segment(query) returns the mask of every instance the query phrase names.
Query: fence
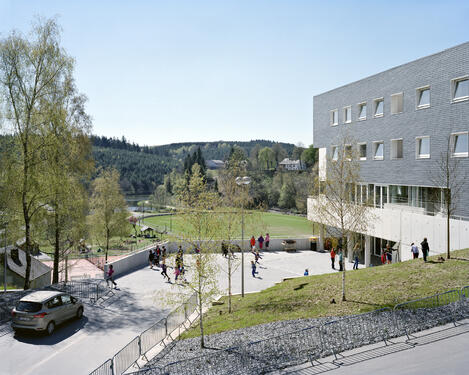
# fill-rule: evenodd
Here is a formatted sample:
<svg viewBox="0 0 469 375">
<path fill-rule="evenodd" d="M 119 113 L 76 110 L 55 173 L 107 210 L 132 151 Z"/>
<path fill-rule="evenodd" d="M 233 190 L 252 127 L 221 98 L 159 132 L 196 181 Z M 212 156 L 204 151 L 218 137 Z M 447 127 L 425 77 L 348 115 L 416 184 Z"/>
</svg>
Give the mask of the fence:
<svg viewBox="0 0 469 375">
<path fill-rule="evenodd" d="M 160 344 L 164 344 L 165 339 L 172 339 L 171 334 L 188 320 L 190 321 L 190 316 L 196 311 L 197 303 L 197 295 L 193 294 L 185 303 L 173 311 L 169 313 L 167 317 L 162 319 L 136 337 L 110 359 L 93 371 L 90 375 L 115 375 L 124 373 L 141 358 L 148 359 L 146 355 L 151 349 Z M 151 373 L 154 374 L 160 369 L 157 367 L 152 367 Z"/>
<path fill-rule="evenodd" d="M 215 374 L 228 375 L 265 373 L 311 361 L 331 355 L 335 355 L 336 361 L 339 353 L 366 345 L 383 342 L 387 349 L 380 353 L 392 352 L 390 340 L 391 338 L 430 328 L 450 322 L 455 323 L 459 320 L 469 318 L 469 285 L 459 290 L 452 290 L 432 296 L 396 305 L 394 309 L 385 308 L 362 314 L 342 318 L 316 326 L 259 341 L 247 343 L 193 358 L 170 363 L 164 366 L 150 366 L 132 374 L 139 375 L 151 374 L 156 375 L 186 374 L 191 375 L 210 375 Z M 409 343 L 408 348 L 413 346 Z"/>
</svg>

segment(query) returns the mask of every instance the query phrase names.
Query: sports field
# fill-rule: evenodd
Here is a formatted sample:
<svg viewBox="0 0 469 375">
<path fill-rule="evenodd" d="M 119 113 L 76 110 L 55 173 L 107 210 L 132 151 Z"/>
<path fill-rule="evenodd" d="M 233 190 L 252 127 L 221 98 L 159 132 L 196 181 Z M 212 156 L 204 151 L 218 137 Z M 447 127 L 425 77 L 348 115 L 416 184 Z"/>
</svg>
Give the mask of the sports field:
<svg viewBox="0 0 469 375">
<path fill-rule="evenodd" d="M 247 211 L 245 215 L 246 220 L 245 231 L 245 237 L 249 237 L 252 235 L 257 236 L 261 234 L 269 233 L 272 238 L 276 237 L 281 238 L 288 237 L 292 238 L 307 237 L 313 235 L 313 230 L 312 223 L 304 217 L 268 212 L 252 212 Z M 177 214 L 170 216 L 170 215 L 151 217 L 144 220 L 145 224 L 155 228 L 160 231 L 165 230 L 173 234 L 177 234 L 183 232 L 183 220 Z M 238 238 L 241 238 L 241 228 L 239 228 Z M 253 215 L 253 219 L 250 219 L 251 215 Z"/>
</svg>

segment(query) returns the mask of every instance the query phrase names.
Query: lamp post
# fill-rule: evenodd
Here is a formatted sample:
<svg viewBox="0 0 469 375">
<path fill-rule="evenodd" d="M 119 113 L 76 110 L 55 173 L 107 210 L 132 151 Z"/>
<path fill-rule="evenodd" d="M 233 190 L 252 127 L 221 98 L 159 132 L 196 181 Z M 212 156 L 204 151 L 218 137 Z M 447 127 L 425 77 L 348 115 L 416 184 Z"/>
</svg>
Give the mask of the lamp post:
<svg viewBox="0 0 469 375">
<path fill-rule="evenodd" d="M 242 210 L 242 228 L 241 257 L 241 294 L 243 298 L 244 296 L 244 203 L 243 201 Z M 235 181 L 238 186 L 246 186 L 250 184 L 251 180 L 249 177 L 245 176 L 243 177 L 236 177 Z"/>
<path fill-rule="evenodd" d="M 6 293 L 7 289 L 7 223 L 5 223 L 4 228 L 4 293 Z"/>
</svg>

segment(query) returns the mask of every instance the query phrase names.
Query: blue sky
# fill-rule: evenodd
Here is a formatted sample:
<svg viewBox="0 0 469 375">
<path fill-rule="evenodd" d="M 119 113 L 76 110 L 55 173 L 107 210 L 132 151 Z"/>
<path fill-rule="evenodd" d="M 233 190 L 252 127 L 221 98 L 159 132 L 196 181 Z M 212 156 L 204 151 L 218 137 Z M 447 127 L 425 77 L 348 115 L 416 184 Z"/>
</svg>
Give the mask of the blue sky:
<svg viewBox="0 0 469 375">
<path fill-rule="evenodd" d="M 34 16 L 57 17 L 63 29 L 62 43 L 67 52 L 76 59 L 75 77 L 80 91 L 89 96 L 88 111 L 93 117 L 93 132 L 98 135 L 124 137 L 139 144 L 156 145 L 176 142 L 265 139 L 310 145 L 313 141 L 312 96 L 469 40 L 469 1 L 378 1 L 304 1 L 296 0 L 274 1 L 193 1 L 96 1 L 0 0 L 0 36 L 5 36 L 13 29 L 27 31 Z"/>
</svg>

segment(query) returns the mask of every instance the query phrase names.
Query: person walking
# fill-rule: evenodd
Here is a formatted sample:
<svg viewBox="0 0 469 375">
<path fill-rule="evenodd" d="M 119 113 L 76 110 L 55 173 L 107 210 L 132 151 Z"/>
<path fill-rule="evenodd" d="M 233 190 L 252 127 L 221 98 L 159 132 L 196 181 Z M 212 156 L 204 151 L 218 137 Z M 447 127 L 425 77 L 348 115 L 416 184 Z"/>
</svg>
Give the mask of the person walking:
<svg viewBox="0 0 469 375">
<path fill-rule="evenodd" d="M 391 250 L 389 242 L 386 246 L 386 253 L 385 251 L 386 256 L 386 260 L 387 264 L 391 264 L 392 262 L 392 248 Z"/>
<path fill-rule="evenodd" d="M 414 242 L 412 242 L 411 247 L 411 251 L 413 255 L 413 259 L 417 259 L 419 256 L 419 250 L 417 244 L 416 246 Z"/>
<path fill-rule="evenodd" d="M 159 267 L 160 256 L 161 254 L 161 250 L 158 245 L 155 252 L 155 263 L 156 267 Z"/>
<path fill-rule="evenodd" d="M 359 252 L 360 254 L 359 244 L 357 243 L 354 248 L 353 255 L 354 262 L 353 269 L 356 270 L 358 269 L 359 259 Z"/>
<path fill-rule="evenodd" d="M 331 260 L 332 269 L 336 270 L 335 269 L 335 260 L 336 254 L 334 250 L 334 248 L 331 248 L 330 254 Z"/>
<path fill-rule="evenodd" d="M 109 281 L 111 281 L 114 285 L 114 289 L 117 289 L 117 285 L 113 278 L 114 271 L 113 266 L 114 265 L 110 264 L 108 270 L 106 274 L 106 278 L 107 286 L 109 286 Z"/>
<path fill-rule="evenodd" d="M 254 261 L 251 261 L 252 273 L 252 275 L 255 279 L 256 275 L 254 274 L 258 273 L 256 271 L 256 265 Z"/>
<path fill-rule="evenodd" d="M 426 236 L 421 243 L 421 247 L 424 260 L 424 262 L 427 262 L 427 258 L 429 254 L 429 245 L 427 241 L 427 240 Z"/>
<path fill-rule="evenodd" d="M 270 242 L 270 238 L 269 233 L 266 233 L 265 242 L 265 249 L 268 250 Z"/>
<path fill-rule="evenodd" d="M 343 271 L 343 253 L 342 249 L 339 249 L 338 253 L 339 259 L 339 271 Z"/>
<path fill-rule="evenodd" d="M 262 233 L 258 239 L 259 247 L 261 251 L 263 249 L 264 237 L 263 238 Z"/>
<path fill-rule="evenodd" d="M 149 258 L 148 256 L 150 268 L 153 269 L 153 266 L 155 254 L 154 255 L 153 250 L 150 249 L 149 252 Z"/>
<path fill-rule="evenodd" d="M 168 282 L 171 282 L 170 278 L 167 273 L 167 267 L 165 263 L 165 259 L 163 259 L 161 266 L 162 270 L 161 274 L 163 277 L 168 279 Z"/>
</svg>

